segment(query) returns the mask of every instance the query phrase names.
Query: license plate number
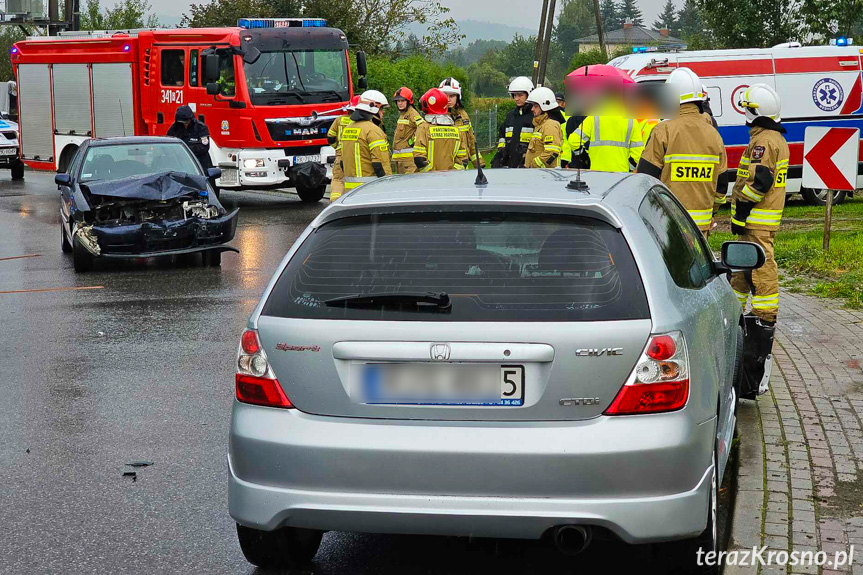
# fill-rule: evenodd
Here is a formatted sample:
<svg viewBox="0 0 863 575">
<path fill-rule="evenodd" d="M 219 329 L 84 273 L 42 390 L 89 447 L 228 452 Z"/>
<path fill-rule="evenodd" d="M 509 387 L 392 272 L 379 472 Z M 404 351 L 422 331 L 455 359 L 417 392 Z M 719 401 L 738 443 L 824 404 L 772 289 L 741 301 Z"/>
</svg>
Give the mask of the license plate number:
<svg viewBox="0 0 863 575">
<path fill-rule="evenodd" d="M 525 383 L 523 365 L 450 364 L 444 365 L 426 364 L 364 364 L 360 400 L 365 404 L 482 406 L 522 406 L 524 402 Z"/>
<path fill-rule="evenodd" d="M 220 184 L 234 184 L 238 183 L 238 170 L 232 169 L 223 169 L 220 178 Z"/>
<path fill-rule="evenodd" d="M 310 162 L 321 163 L 321 156 L 318 154 L 315 155 L 302 155 L 293 157 L 293 164 L 296 165 L 302 163 Z"/>
<path fill-rule="evenodd" d="M 17 148 L 0 148 L 0 156 L 12 156 L 17 155 L 18 151 Z"/>
</svg>

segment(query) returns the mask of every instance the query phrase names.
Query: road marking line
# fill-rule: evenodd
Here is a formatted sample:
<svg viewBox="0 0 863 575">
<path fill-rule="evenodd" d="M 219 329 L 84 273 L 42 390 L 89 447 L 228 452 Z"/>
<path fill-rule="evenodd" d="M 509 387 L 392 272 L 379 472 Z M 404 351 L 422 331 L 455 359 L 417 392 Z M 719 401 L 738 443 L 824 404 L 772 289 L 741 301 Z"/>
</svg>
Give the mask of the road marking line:
<svg viewBox="0 0 863 575">
<path fill-rule="evenodd" d="M 41 257 L 41 254 L 29 254 L 27 255 L 14 256 L 8 257 L 4 257 L 0 258 L 0 261 L 2 261 L 18 259 L 26 258 Z"/>
<path fill-rule="evenodd" d="M 63 291 L 86 290 L 104 289 L 104 286 L 81 286 L 79 287 L 66 287 L 44 288 L 33 289 L 17 290 L 0 291 L 0 295 L 5 294 L 34 293 Z"/>
</svg>

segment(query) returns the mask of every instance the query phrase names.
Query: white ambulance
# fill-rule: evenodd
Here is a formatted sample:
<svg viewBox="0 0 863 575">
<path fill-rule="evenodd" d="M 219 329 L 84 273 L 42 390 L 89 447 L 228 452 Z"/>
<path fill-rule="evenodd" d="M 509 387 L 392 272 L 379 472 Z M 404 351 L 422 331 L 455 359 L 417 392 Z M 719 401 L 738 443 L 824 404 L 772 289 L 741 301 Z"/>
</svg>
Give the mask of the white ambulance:
<svg viewBox="0 0 863 575">
<path fill-rule="evenodd" d="M 737 106 L 740 93 L 752 84 L 765 83 L 775 88 L 780 95 L 782 107 L 782 121 L 791 153 L 787 189 L 789 193 L 800 192 L 809 203 L 824 204 L 827 191 L 801 188 L 804 133 L 806 127 L 811 126 L 860 128 L 863 135 L 863 86 L 861 82 L 861 59 L 863 48 L 852 46 L 830 46 L 802 47 L 796 43 L 787 43 L 772 48 L 681 52 L 675 53 L 641 52 L 616 58 L 609 64 L 624 70 L 638 82 L 663 81 L 677 67 L 688 67 L 701 77 L 710 97 L 710 105 L 727 149 L 730 170 L 735 170 L 748 142 L 748 129 L 745 125 L 744 111 Z M 857 189 L 863 188 L 863 148 L 861 147 L 858 163 Z M 836 191 L 834 200 L 840 202 L 846 197 L 846 193 Z"/>
</svg>

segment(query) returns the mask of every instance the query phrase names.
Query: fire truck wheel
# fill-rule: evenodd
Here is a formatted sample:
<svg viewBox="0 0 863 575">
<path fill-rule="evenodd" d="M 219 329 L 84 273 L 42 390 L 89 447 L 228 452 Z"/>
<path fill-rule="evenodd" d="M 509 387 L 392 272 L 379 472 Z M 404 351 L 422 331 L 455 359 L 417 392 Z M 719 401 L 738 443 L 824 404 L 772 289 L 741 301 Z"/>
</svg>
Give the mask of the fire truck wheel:
<svg viewBox="0 0 863 575">
<path fill-rule="evenodd" d="M 811 205 L 822 206 L 826 205 L 827 190 L 822 189 L 816 190 L 806 188 L 802 188 L 800 193 L 806 202 Z M 834 190 L 833 204 L 835 205 L 843 203 L 848 193 L 845 191 Z"/>
<path fill-rule="evenodd" d="M 13 180 L 20 180 L 24 178 L 24 163 L 19 160 L 12 165 L 11 170 L 11 175 Z"/>
<path fill-rule="evenodd" d="M 296 190 L 298 195 L 303 202 L 312 203 L 320 201 L 324 196 L 327 187 L 325 186 L 313 187 L 314 188 L 297 187 Z"/>
<path fill-rule="evenodd" d="M 74 270 L 79 273 L 91 271 L 93 265 L 93 256 L 80 242 L 76 236 L 73 240 L 73 258 Z"/>
</svg>

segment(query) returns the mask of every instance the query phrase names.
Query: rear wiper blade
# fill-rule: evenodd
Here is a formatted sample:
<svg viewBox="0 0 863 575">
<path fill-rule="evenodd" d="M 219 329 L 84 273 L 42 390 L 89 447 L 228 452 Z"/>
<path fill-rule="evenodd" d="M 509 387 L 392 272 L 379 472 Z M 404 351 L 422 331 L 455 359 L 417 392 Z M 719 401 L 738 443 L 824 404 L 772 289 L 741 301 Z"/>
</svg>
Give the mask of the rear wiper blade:
<svg viewBox="0 0 863 575">
<path fill-rule="evenodd" d="M 440 309 L 445 310 L 451 308 L 451 301 L 447 292 L 381 292 L 377 293 L 355 294 L 333 298 L 325 301 L 325 305 L 332 306 L 369 306 L 393 304 L 409 304 L 420 305 L 425 304 L 434 305 Z"/>
</svg>

